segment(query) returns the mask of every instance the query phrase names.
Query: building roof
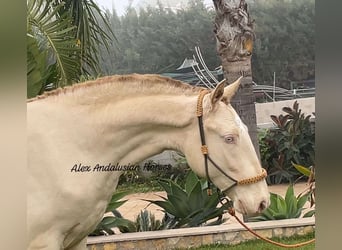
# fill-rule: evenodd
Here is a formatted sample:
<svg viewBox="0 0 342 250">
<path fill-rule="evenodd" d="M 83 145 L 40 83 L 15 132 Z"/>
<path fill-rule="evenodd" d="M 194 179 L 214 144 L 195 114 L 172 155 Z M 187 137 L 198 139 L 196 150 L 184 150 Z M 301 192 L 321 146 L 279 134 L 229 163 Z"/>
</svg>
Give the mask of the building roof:
<svg viewBox="0 0 342 250">
<path fill-rule="evenodd" d="M 191 68 L 192 66 L 196 66 L 199 64 L 193 59 L 184 58 L 186 59 L 183 62 L 176 70 L 179 70 L 187 68 Z"/>
</svg>

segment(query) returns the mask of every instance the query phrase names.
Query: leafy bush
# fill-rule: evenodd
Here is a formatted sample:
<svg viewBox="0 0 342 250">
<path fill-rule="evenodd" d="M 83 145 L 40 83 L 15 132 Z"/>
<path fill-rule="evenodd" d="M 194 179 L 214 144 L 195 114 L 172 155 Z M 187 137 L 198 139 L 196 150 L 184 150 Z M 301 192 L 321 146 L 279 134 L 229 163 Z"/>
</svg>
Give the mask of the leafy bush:
<svg viewBox="0 0 342 250">
<path fill-rule="evenodd" d="M 277 220 L 295 218 L 299 218 L 304 208 L 305 203 L 309 200 L 310 195 L 309 193 L 302 195 L 301 194 L 296 197 L 294 194 L 293 185 L 289 185 L 285 197 L 285 199 L 281 196 L 277 194 L 273 193 L 270 194 L 270 198 L 271 202 L 270 206 L 259 216 L 253 217 L 248 219 L 248 221 L 258 221 L 273 220 Z M 302 216 L 305 217 L 309 217 L 314 215 L 315 210 L 311 210 Z"/>
<path fill-rule="evenodd" d="M 263 166 L 265 167 L 268 173 L 268 183 L 277 184 L 285 182 L 294 182 L 296 178 L 301 176 L 299 172 L 294 168 L 291 162 L 300 163 L 307 166 L 313 165 L 315 153 L 314 149 L 315 139 L 315 134 L 314 129 L 310 121 L 311 115 L 305 116 L 302 112 L 297 101 L 295 101 L 292 108 L 284 106 L 283 111 L 288 114 L 276 116 L 272 115 L 271 117 L 277 128 L 268 129 L 259 134 L 260 153 Z"/>
<path fill-rule="evenodd" d="M 224 205 L 220 207 L 217 207 L 219 202 L 219 193 L 216 189 L 210 197 L 207 193 L 207 184 L 206 180 L 200 180 L 193 172 L 189 172 L 184 186 L 182 187 L 174 181 L 165 179 L 159 180 L 160 185 L 163 187 L 167 194 L 167 198 L 160 196 L 163 200 L 147 200 L 157 205 L 164 209 L 165 213 L 164 222 L 168 228 L 194 227 L 199 226 L 212 219 L 217 218 L 216 220 L 207 225 L 221 224 L 224 220 L 222 218 L 223 212 L 228 209 L 228 205 Z"/>
</svg>

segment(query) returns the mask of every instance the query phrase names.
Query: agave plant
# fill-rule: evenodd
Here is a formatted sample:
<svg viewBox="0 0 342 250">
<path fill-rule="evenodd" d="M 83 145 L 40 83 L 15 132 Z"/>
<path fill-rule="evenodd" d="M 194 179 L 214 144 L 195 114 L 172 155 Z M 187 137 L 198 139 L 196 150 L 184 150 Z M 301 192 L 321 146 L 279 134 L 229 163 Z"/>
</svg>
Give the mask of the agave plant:
<svg viewBox="0 0 342 250">
<path fill-rule="evenodd" d="M 157 219 L 155 217 L 152 213 L 146 210 L 142 210 L 135 220 L 136 230 L 137 232 L 150 231 L 154 231 L 158 230 L 167 229 L 167 228 L 164 223 Z"/>
<path fill-rule="evenodd" d="M 273 193 L 270 194 L 270 198 L 271 202 L 269 207 L 259 216 L 248 218 L 248 221 L 255 221 L 276 220 L 298 218 L 300 217 L 304 208 L 305 203 L 309 200 L 310 194 L 306 193 L 307 194 L 302 194 L 295 196 L 294 192 L 293 185 L 289 185 L 286 193 L 285 198 L 277 194 Z M 310 217 L 315 214 L 315 210 L 310 210 L 302 216 L 305 217 Z"/>
<path fill-rule="evenodd" d="M 165 217 L 163 221 L 164 227 L 169 228 L 192 227 L 200 226 L 212 219 L 216 218 L 216 220 L 206 225 L 220 224 L 224 221 L 222 218 L 223 212 L 228 209 L 228 205 L 218 206 L 220 195 L 217 190 L 212 193 L 212 195 L 208 195 L 207 190 L 207 184 L 206 180 L 200 180 L 191 170 L 187 177 L 184 187 L 179 186 L 177 183 L 171 180 L 163 179 L 159 180 L 159 183 L 167 193 L 167 198 L 160 196 L 163 200 L 146 200 L 161 207 L 165 213 Z"/>
</svg>

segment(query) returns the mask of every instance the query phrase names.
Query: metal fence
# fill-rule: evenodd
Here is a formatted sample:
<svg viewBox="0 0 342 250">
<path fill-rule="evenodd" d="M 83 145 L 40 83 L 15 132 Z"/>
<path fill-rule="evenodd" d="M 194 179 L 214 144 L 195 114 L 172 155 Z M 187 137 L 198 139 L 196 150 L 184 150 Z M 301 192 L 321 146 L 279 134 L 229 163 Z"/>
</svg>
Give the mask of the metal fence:
<svg viewBox="0 0 342 250">
<path fill-rule="evenodd" d="M 207 88 L 215 88 L 218 82 L 223 79 L 223 72 L 222 67 L 218 67 L 217 69 L 213 70 L 209 70 L 203 58 L 199 47 L 195 47 L 196 54 L 190 59 L 186 58 L 180 67 L 176 68 L 176 72 L 163 74 L 163 75 L 176 79 L 187 82 L 193 85 L 206 87 Z M 291 82 L 291 90 L 287 89 L 276 87 L 274 82 L 273 86 L 269 85 L 259 85 L 253 82 L 253 91 L 255 95 L 257 102 L 270 102 L 287 100 L 310 97 L 315 97 L 315 80 L 309 80 L 307 81 Z"/>
<path fill-rule="evenodd" d="M 300 98 L 313 97 L 315 96 L 315 88 L 296 89 L 292 89 L 290 90 L 278 87 L 275 87 L 267 85 L 258 85 L 254 83 L 253 90 L 259 102 L 263 102 L 278 101 L 296 99 Z"/>
</svg>

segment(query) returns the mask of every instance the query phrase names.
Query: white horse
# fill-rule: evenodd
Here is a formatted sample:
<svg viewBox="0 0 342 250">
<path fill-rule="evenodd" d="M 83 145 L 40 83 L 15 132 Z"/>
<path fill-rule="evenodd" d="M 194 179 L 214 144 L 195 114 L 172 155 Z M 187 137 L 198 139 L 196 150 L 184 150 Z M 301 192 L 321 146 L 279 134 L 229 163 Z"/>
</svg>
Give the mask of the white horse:
<svg viewBox="0 0 342 250">
<path fill-rule="evenodd" d="M 134 75 L 106 77 L 50 92 L 27 101 L 28 152 L 28 182 L 27 215 L 29 250 L 38 249 L 55 250 L 68 249 L 73 250 L 86 249 L 86 237 L 98 224 L 117 185 L 121 171 L 105 171 L 97 166 L 115 165 L 130 166 L 167 149 L 177 150 L 184 153 L 191 168 L 200 176 L 207 176 L 220 190 L 227 190 L 226 195 L 232 199 L 236 210 L 244 214 L 253 214 L 261 212 L 269 203 L 269 194 L 262 169 L 246 128 L 229 102 L 239 86 L 240 79 L 225 88 L 223 82 L 213 91 L 199 94 L 202 88 L 194 87 L 175 80 L 154 75 L 138 75 Z M 199 131 L 198 116 L 202 119 L 203 133 L 207 142 L 202 146 Z M 215 163 L 203 161 L 203 154 L 210 157 Z M 236 185 L 235 180 L 244 180 Z M 196 115 L 199 109 L 201 113 Z"/>
</svg>

